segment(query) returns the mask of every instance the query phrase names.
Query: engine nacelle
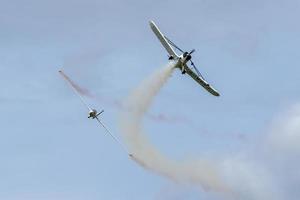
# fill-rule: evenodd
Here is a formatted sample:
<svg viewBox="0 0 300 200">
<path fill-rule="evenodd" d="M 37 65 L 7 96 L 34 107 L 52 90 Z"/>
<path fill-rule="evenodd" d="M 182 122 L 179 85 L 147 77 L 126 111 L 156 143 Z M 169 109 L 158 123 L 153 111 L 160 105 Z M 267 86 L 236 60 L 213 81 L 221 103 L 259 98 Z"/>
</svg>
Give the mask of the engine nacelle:
<svg viewBox="0 0 300 200">
<path fill-rule="evenodd" d="M 184 64 L 188 62 L 190 59 L 191 61 L 192 55 L 191 57 L 190 53 L 186 52 L 184 52 L 182 56 L 182 63 Z"/>
<path fill-rule="evenodd" d="M 186 58 L 186 62 L 187 61 L 191 60 L 192 57 L 189 53 Z"/>
</svg>

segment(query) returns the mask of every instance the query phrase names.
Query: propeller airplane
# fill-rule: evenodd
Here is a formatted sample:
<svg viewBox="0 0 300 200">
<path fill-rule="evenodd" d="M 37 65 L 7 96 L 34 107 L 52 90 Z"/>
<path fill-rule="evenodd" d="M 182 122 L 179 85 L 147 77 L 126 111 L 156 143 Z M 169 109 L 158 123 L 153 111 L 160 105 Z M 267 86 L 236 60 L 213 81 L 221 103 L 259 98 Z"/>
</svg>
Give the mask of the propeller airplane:
<svg viewBox="0 0 300 200">
<path fill-rule="evenodd" d="M 220 95 L 217 90 L 212 87 L 203 77 L 200 72 L 197 68 L 192 60 L 192 58 L 191 54 L 195 52 L 195 49 L 192 49 L 190 52 L 184 51 L 176 45 L 169 39 L 164 35 L 162 33 L 153 21 L 150 21 L 150 26 L 152 30 L 159 40 L 163 46 L 167 51 L 169 55 L 169 60 L 173 60 L 176 61 L 175 68 L 179 68 L 183 74 L 187 73 L 190 76 L 204 88 L 210 93 L 215 96 L 220 96 Z M 181 55 L 177 55 L 173 48 L 181 52 Z M 190 62 L 190 64 L 193 68 L 193 69 L 188 66 L 187 62 Z"/>
</svg>

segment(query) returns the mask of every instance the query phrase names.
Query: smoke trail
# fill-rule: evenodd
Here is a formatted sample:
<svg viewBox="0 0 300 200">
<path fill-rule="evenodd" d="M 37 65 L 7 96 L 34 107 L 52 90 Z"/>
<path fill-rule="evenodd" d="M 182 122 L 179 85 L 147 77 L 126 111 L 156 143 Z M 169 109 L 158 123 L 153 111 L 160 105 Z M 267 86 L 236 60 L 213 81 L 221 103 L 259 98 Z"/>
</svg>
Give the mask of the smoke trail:
<svg viewBox="0 0 300 200">
<path fill-rule="evenodd" d="M 60 71 L 61 75 L 63 76 L 65 80 L 69 82 L 78 93 L 84 96 L 90 97 L 102 102 L 103 103 L 110 105 L 120 110 L 124 110 L 125 109 L 120 100 L 112 99 L 105 97 L 93 94 L 91 91 L 86 88 L 81 86 L 73 80 L 67 75 L 62 71 Z M 152 120 L 157 122 L 176 123 L 186 123 L 187 121 L 188 120 L 182 117 L 172 116 L 168 116 L 161 113 L 157 114 L 147 113 L 147 117 Z M 129 112 L 130 112 L 130 110 L 126 110 Z"/>
<path fill-rule="evenodd" d="M 300 150 L 300 105 L 295 106 L 285 115 L 281 115 L 272 126 L 267 138 L 257 138 L 260 142 L 249 149 L 245 148 L 236 153 L 222 156 L 222 159 L 217 162 L 211 162 L 207 160 L 192 160 L 180 162 L 172 159 L 164 155 L 157 149 L 153 146 L 144 133 L 142 125 L 142 121 L 154 98 L 161 88 L 172 74 L 174 65 L 171 63 L 161 69 L 145 80 L 133 91 L 125 101 L 125 105 L 132 112 L 126 112 L 123 110 L 120 116 L 120 128 L 131 153 L 133 154 L 132 159 L 146 169 L 169 178 L 175 182 L 184 183 L 196 184 L 201 186 L 205 189 L 210 189 L 217 191 L 225 192 L 225 199 L 244 200 L 259 200 L 272 199 L 276 200 L 289 199 L 299 199 L 299 185 L 300 177 L 299 173 L 300 164 L 299 160 Z"/>
<path fill-rule="evenodd" d="M 213 163 L 206 160 L 190 161 L 176 161 L 169 158 L 164 155 L 152 145 L 144 133 L 142 127 L 142 120 L 150 106 L 154 98 L 171 75 L 174 68 L 174 63 L 171 62 L 165 67 L 159 70 L 147 79 L 142 82 L 139 87 L 132 92 L 124 104 L 132 112 L 122 112 L 120 116 L 120 128 L 124 136 L 125 141 L 128 146 L 129 150 L 132 154 L 132 158 L 143 167 L 156 173 L 167 177 L 177 182 L 184 183 L 197 184 L 201 186 L 205 189 L 211 189 L 215 191 L 225 191 L 227 188 L 220 179 L 216 169 L 214 167 Z"/>
<path fill-rule="evenodd" d="M 68 76 L 62 71 L 60 71 L 61 75 L 72 85 L 79 94 L 84 95 L 89 97 L 93 97 L 92 93 L 87 89 L 82 87 L 81 87 L 77 84 Z"/>
</svg>

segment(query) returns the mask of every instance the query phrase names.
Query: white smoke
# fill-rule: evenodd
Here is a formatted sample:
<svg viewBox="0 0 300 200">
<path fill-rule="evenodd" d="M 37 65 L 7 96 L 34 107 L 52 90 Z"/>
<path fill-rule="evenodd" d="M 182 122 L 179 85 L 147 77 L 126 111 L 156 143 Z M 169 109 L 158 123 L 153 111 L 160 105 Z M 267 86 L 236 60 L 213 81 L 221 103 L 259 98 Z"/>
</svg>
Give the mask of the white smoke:
<svg viewBox="0 0 300 200">
<path fill-rule="evenodd" d="M 124 135 L 125 140 L 130 152 L 133 154 L 132 158 L 137 162 L 144 167 L 161 175 L 163 175 L 177 182 L 199 184 L 205 189 L 210 189 L 218 191 L 223 191 L 228 189 L 222 181 L 221 181 L 216 169 L 215 170 L 214 164 L 206 160 L 188 161 L 176 161 L 169 158 L 164 155 L 150 143 L 143 130 L 142 125 L 142 121 L 154 98 L 171 75 L 174 69 L 174 63 L 171 62 L 165 67 L 159 70 L 140 84 L 128 97 L 124 104 L 131 112 L 122 112 L 120 118 L 120 125 L 121 131 Z"/>
<path fill-rule="evenodd" d="M 147 137 L 143 129 L 142 121 L 154 98 L 166 82 L 171 75 L 174 69 L 174 63 L 170 63 L 165 67 L 160 69 L 151 76 L 143 81 L 129 96 L 126 100 L 124 104 L 128 109 L 123 110 L 120 116 L 120 128 L 130 152 L 132 153 L 132 159 L 145 168 L 179 183 L 187 183 L 201 186 L 202 188 L 224 193 L 221 198 L 239 200 L 291 199 L 294 200 L 298 199 L 300 193 L 297 186 L 300 182 L 300 172 L 299 174 L 300 163 L 298 160 L 300 152 L 300 106 L 295 107 L 283 117 L 279 117 L 266 139 L 261 139 L 261 143 L 254 150 L 250 151 L 245 149 L 235 155 L 221 156 L 223 159 L 217 162 L 204 159 L 197 160 L 179 161 L 171 159 L 162 153 L 153 145 Z"/>
</svg>

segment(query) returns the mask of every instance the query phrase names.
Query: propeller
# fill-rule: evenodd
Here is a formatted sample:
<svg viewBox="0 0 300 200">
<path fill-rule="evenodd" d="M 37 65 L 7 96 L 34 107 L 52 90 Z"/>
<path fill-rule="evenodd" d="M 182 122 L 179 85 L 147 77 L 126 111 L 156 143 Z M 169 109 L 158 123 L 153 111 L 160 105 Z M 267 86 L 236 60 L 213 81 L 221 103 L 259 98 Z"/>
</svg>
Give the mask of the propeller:
<svg viewBox="0 0 300 200">
<path fill-rule="evenodd" d="M 196 51 L 195 49 L 192 49 L 189 53 L 184 51 L 181 49 L 176 45 L 169 39 L 165 36 L 164 36 L 165 38 L 171 45 L 182 53 L 192 56 L 190 55 Z M 204 78 L 193 62 L 190 58 L 189 62 L 190 61 L 192 66 L 196 72 L 198 76 L 202 78 L 204 80 L 205 80 Z"/>
<path fill-rule="evenodd" d="M 196 51 L 197 50 L 193 49 L 189 52 L 190 55 Z"/>
</svg>

